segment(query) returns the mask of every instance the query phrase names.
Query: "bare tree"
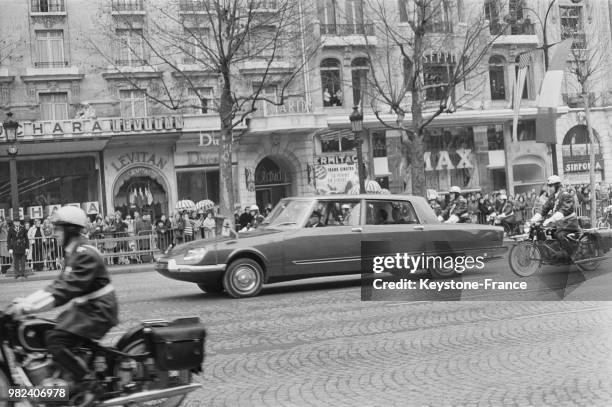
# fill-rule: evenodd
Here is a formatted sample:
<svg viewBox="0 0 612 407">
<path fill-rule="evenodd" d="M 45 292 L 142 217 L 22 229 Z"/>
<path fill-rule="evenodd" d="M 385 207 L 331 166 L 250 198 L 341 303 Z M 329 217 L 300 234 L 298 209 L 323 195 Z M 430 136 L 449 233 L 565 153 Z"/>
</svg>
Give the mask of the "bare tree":
<svg viewBox="0 0 612 407">
<path fill-rule="evenodd" d="M 369 0 L 368 6 L 378 24 L 377 37 L 378 43 L 376 47 L 368 47 L 370 68 L 369 78 L 372 106 L 377 118 L 385 127 L 402 131 L 403 152 L 411 167 L 412 193 L 424 196 L 426 188 L 424 150 L 427 135 L 426 128 L 442 113 L 453 113 L 475 97 L 482 89 L 483 79 L 477 80 L 478 86 L 470 85 L 472 80 L 482 75 L 487 68 L 482 64 L 497 37 L 505 32 L 506 23 L 487 20 L 482 2 L 475 2 L 462 11 L 466 20 L 458 24 L 453 19 L 454 2 L 447 0 L 407 0 L 392 4 L 383 0 Z M 438 71 L 428 69 L 427 62 L 434 58 L 436 64 L 445 68 Z M 383 117 L 385 113 L 396 114 L 397 123 L 391 123 Z M 407 126 L 404 118 L 408 115 L 412 116 Z M 401 6 L 398 14 L 397 3 Z"/>
<path fill-rule="evenodd" d="M 608 57 L 610 50 L 610 44 L 597 28 L 604 23 L 601 18 L 596 18 L 595 23 L 590 24 L 588 32 L 583 31 L 583 26 L 567 28 L 561 32 L 563 38 L 573 38 L 565 80 L 566 89 L 573 90 L 580 95 L 584 105 L 589 141 L 589 162 L 590 204 L 590 222 L 595 228 L 597 219 L 597 204 L 595 172 L 596 168 L 596 154 L 601 155 L 600 146 L 596 142 L 593 132 L 592 123 L 591 108 L 596 99 L 594 98 L 598 83 L 605 83 L 605 74 L 610 68 L 610 62 Z"/>
<path fill-rule="evenodd" d="M 311 31 L 305 25 L 306 4 L 297 0 L 258 1 L 250 0 L 150 0 L 148 4 L 146 24 L 141 17 L 104 12 L 100 19 L 103 30 L 112 37 L 107 43 L 113 43 L 119 51 L 100 45 L 99 39 L 91 38 L 89 42 L 98 55 L 102 55 L 131 86 L 142 91 L 160 107 L 173 111 L 180 111 L 186 108 L 205 108 L 218 112 L 220 120 L 220 146 L 219 159 L 220 181 L 220 212 L 233 223 L 234 185 L 232 169 L 232 157 L 235 140 L 234 129 L 246 123 L 249 116 L 265 103 L 273 105 L 283 105 L 288 97 L 303 94 L 300 75 L 311 56 L 317 51 L 313 41 L 302 41 L 302 36 Z M 167 72 L 152 81 L 142 81 L 130 70 L 125 70 L 125 65 L 132 65 L 134 60 L 140 67 Z M 218 94 L 213 98 L 202 90 L 202 84 L 213 79 Z M 266 93 L 271 84 L 275 90 L 275 94 Z M 194 96 L 200 103 L 193 104 Z M 312 44 L 307 47 L 300 44 Z"/>
</svg>

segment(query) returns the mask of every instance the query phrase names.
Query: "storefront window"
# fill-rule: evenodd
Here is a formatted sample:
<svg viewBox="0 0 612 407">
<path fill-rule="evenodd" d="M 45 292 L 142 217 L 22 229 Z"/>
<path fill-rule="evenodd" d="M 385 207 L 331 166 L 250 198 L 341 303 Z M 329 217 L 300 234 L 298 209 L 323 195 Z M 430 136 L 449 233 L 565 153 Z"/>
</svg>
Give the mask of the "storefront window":
<svg viewBox="0 0 612 407">
<path fill-rule="evenodd" d="M 213 202 L 218 203 L 219 201 L 219 173 L 218 169 L 205 169 L 192 170 L 194 171 L 177 172 L 177 181 L 178 199 L 190 199 L 196 202 L 206 199 L 212 200 Z"/>
<path fill-rule="evenodd" d="M 321 151 L 324 153 L 332 153 L 337 152 L 352 151 L 356 148 L 354 137 L 352 134 L 342 133 L 334 133 L 334 134 L 323 136 L 321 138 Z"/>
<path fill-rule="evenodd" d="M 518 121 L 517 131 L 518 139 L 520 141 L 531 141 L 536 140 L 536 124 L 535 120 L 529 120 L 525 121 Z"/>
<path fill-rule="evenodd" d="M 18 182 L 19 202 L 22 207 L 55 205 L 59 204 L 78 203 L 99 201 L 98 190 L 98 173 L 93 156 L 84 158 L 56 159 L 18 161 Z M 0 207 L 10 208 L 10 187 L 8 162 L 0 163 Z"/>
<path fill-rule="evenodd" d="M 493 126 L 488 126 L 487 130 L 488 150 L 503 150 L 504 148 L 503 129 L 503 125 L 491 125 Z"/>
</svg>

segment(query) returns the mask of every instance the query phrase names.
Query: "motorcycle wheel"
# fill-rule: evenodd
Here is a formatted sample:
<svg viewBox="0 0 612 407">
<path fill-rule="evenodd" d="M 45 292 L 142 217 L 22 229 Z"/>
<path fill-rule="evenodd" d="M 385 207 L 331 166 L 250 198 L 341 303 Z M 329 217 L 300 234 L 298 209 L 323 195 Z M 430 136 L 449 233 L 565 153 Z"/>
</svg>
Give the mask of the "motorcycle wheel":
<svg viewBox="0 0 612 407">
<path fill-rule="evenodd" d="M 523 277 L 527 277 L 532 275 L 540 269 L 542 261 L 542 255 L 537 245 L 530 241 L 523 241 L 513 246 L 509 254 L 509 264 L 512 271 L 519 276 Z"/>
<path fill-rule="evenodd" d="M 581 241 L 577 249 L 578 251 L 575 260 L 587 259 L 594 257 L 598 257 L 596 242 L 593 242 L 590 238 L 586 238 Z M 576 263 L 576 267 L 581 271 L 593 271 L 599 267 L 601 260 L 594 260 L 580 263 Z"/>
<path fill-rule="evenodd" d="M 192 376 L 190 370 L 180 370 L 178 377 L 170 377 L 169 372 L 159 370 L 155 371 L 156 379 L 152 381 L 144 380 L 146 375 L 145 366 L 141 363 L 137 362 L 137 367 L 134 374 L 134 380 L 139 386 L 136 391 L 142 391 L 167 388 L 173 386 L 183 385 L 191 383 Z M 176 407 L 180 405 L 186 397 L 186 395 L 182 395 L 173 397 L 140 403 L 133 403 L 129 406 L 152 407 Z M 148 350 L 144 339 L 137 339 L 125 346 L 121 351 L 129 354 L 139 354 L 146 353 Z M 118 367 L 116 367 L 115 375 L 118 376 Z"/>
<path fill-rule="evenodd" d="M 0 395 L 7 395 L 9 387 L 11 387 L 12 384 L 2 368 L 0 366 Z M 14 407 L 15 403 L 7 401 L 4 401 L 0 399 L 0 407 Z"/>
</svg>

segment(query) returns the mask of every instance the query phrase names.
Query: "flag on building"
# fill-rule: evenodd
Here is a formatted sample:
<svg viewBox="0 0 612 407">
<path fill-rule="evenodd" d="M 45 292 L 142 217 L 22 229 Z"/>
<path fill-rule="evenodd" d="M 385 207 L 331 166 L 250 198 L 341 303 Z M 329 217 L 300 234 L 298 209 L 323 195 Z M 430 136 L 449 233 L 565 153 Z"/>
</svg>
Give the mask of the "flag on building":
<svg viewBox="0 0 612 407">
<path fill-rule="evenodd" d="M 513 102 L 514 114 L 513 118 L 512 141 L 517 141 L 517 130 L 520 113 L 520 106 L 528 69 L 531 63 L 532 51 L 520 53 L 519 58 L 518 70 L 513 95 Z"/>
</svg>

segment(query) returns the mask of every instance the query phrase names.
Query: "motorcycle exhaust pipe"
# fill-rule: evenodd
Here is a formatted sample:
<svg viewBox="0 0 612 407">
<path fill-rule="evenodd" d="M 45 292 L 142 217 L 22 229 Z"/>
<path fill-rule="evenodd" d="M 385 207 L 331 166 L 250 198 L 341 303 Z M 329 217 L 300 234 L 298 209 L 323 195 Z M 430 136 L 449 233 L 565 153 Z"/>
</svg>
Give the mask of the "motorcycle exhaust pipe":
<svg viewBox="0 0 612 407">
<path fill-rule="evenodd" d="M 173 387 L 162 389 L 145 391 L 106 400 L 96 404 L 96 406 L 115 406 L 126 405 L 130 403 L 139 402 L 151 401 L 163 398 L 167 398 L 186 394 L 198 389 L 203 385 L 200 384 L 192 383 L 192 384 Z"/>
</svg>

